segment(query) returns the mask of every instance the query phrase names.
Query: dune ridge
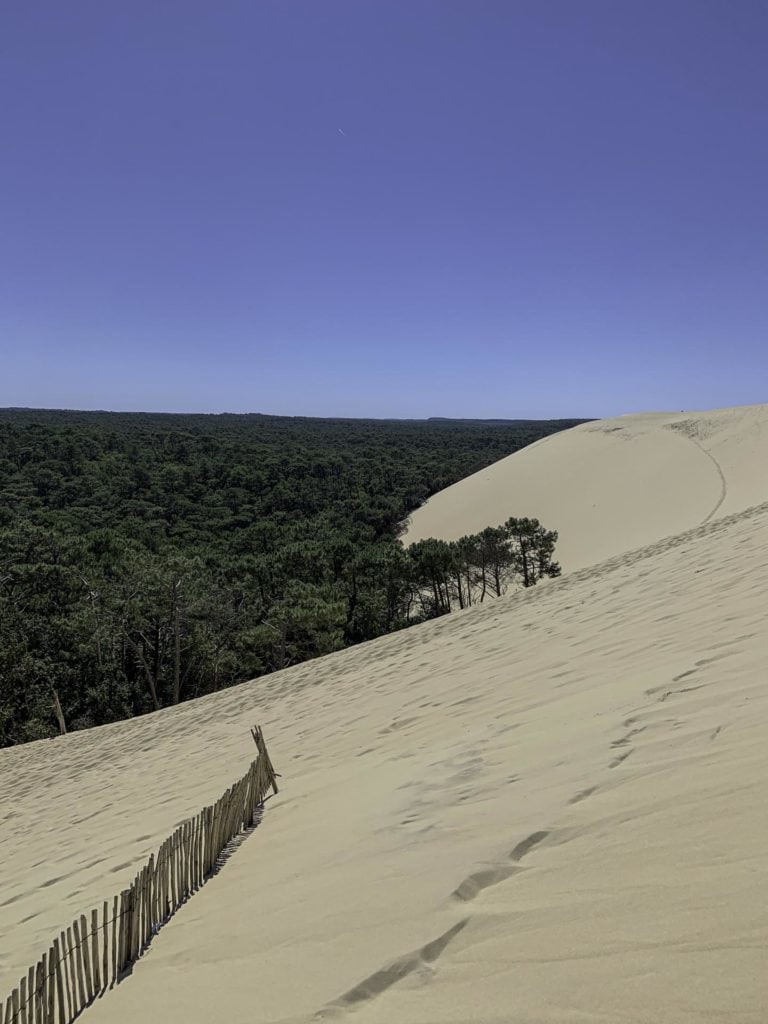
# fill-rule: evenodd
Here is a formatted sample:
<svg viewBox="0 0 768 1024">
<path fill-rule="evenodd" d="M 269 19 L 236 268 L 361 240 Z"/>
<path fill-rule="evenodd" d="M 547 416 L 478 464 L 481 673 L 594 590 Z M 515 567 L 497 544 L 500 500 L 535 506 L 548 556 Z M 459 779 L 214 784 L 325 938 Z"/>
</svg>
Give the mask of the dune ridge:
<svg viewBox="0 0 768 1024">
<path fill-rule="evenodd" d="M 672 520 L 699 519 L 642 545 L 631 528 L 624 547 L 557 580 L 143 719 L 0 752 L 2 886 L 0 890 L 0 987 L 30 961 L 39 939 L 125 876 L 162 833 L 216 790 L 251 753 L 249 723 L 261 720 L 283 783 L 258 832 L 157 938 L 131 978 L 87 1011 L 89 1020 L 245 1021 L 304 1022 L 325 1018 L 407 1022 L 727 1021 L 758 1024 L 768 1001 L 765 790 L 768 783 L 765 597 L 768 592 L 768 512 L 759 438 L 752 416 L 736 410 L 713 417 L 723 431 L 720 446 L 708 440 L 730 486 L 718 506 L 715 485 Z"/>
<path fill-rule="evenodd" d="M 640 548 L 720 516 L 745 509 L 768 499 L 768 473 L 758 471 L 768 460 L 768 406 L 759 405 L 697 413 L 659 413 L 632 415 L 587 423 L 541 440 L 433 496 L 411 516 L 402 539 L 406 545 L 432 535 L 449 541 L 505 521 L 510 516 L 534 516 L 559 533 L 558 556 L 565 570 L 592 565 L 631 548 Z"/>
</svg>

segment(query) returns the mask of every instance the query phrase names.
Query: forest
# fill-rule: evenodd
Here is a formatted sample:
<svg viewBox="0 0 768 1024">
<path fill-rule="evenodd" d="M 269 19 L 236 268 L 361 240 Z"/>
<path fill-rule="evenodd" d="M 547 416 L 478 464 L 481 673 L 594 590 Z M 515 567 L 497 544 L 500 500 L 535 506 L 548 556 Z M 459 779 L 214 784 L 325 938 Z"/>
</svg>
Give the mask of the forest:
<svg viewBox="0 0 768 1024">
<path fill-rule="evenodd" d="M 399 539 L 406 517 L 432 494 L 532 442 L 583 421 L 354 420 L 238 415 L 131 414 L 0 409 L 0 747 L 122 719 L 193 698 L 408 626 L 560 572 L 554 557 L 556 534 L 534 520 L 514 518 L 451 544 L 429 539 L 405 549 Z"/>
</svg>

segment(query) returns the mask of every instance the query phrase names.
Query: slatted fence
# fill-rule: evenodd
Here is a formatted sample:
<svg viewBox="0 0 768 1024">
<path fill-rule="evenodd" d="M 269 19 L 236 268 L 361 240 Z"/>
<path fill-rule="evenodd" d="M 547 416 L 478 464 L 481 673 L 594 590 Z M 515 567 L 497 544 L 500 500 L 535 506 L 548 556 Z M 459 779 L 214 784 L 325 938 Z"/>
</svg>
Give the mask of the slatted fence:
<svg viewBox="0 0 768 1024">
<path fill-rule="evenodd" d="M 148 946 L 156 932 L 203 883 L 213 872 L 220 856 L 232 839 L 255 824 L 257 813 L 270 789 L 277 794 L 276 776 L 259 726 L 251 730 L 259 753 L 246 774 L 223 794 L 216 803 L 203 809 L 197 816 L 182 823 L 149 859 L 129 887 L 62 930 L 36 964 L 30 968 L 0 1007 L 0 1024 L 69 1024 L 97 997 L 117 983 Z"/>
</svg>

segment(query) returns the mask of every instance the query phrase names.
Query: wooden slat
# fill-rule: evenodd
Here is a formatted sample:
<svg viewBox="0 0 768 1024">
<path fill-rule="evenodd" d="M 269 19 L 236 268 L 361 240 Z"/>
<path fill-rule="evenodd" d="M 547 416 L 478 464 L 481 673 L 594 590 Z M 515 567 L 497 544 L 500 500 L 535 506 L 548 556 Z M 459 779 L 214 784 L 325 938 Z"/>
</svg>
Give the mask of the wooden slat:
<svg viewBox="0 0 768 1024">
<path fill-rule="evenodd" d="M 172 876 L 171 856 L 172 854 L 172 836 L 165 843 L 164 872 L 164 881 L 165 891 L 163 920 L 167 919 L 170 915 L 173 901 Z"/>
<path fill-rule="evenodd" d="M 127 963 L 133 963 L 136 958 L 136 942 L 138 907 L 138 874 L 130 887 L 127 939 L 128 940 L 127 957 Z"/>
<path fill-rule="evenodd" d="M 154 925 L 157 927 L 162 920 L 163 916 L 162 869 L 163 846 L 162 844 L 158 850 L 154 868 L 154 882 L 153 886 L 154 898 L 154 909 L 153 913 L 154 919 Z"/>
<path fill-rule="evenodd" d="M 34 981 L 33 988 L 30 999 L 30 1003 L 34 1017 L 35 1024 L 40 1020 L 39 1009 L 38 1009 L 40 997 L 39 993 L 40 977 L 40 971 L 41 965 L 39 961 L 34 967 Z"/>
<path fill-rule="evenodd" d="M 220 821 L 221 798 L 214 803 L 212 811 L 212 821 L 211 825 L 212 837 L 211 856 L 212 866 L 212 870 L 214 869 L 218 858 L 219 848 L 218 842 Z"/>
<path fill-rule="evenodd" d="M 142 940 L 143 899 L 144 893 L 144 874 L 143 869 L 137 875 L 135 884 L 136 888 L 136 912 L 134 925 L 133 948 L 133 961 L 137 960 L 141 950 Z"/>
<path fill-rule="evenodd" d="M 19 994 L 19 1008 L 17 1020 L 20 1024 L 29 1024 L 27 1001 L 27 978 L 25 974 L 21 980 L 18 988 Z M 2 1019 L 1 1015 L 2 1007 L 2 1002 L 0 1002 L 0 1019 Z"/>
<path fill-rule="evenodd" d="M 108 928 L 109 918 L 108 900 L 103 902 L 102 926 L 102 990 L 108 989 L 109 984 L 109 932 Z"/>
<path fill-rule="evenodd" d="M 158 911 L 158 921 L 165 921 L 166 917 L 166 908 L 168 905 L 168 891 L 167 887 L 168 871 L 168 839 L 161 847 L 158 856 L 158 887 L 160 891 L 159 896 L 160 907 Z"/>
<path fill-rule="evenodd" d="M 188 895 L 189 891 L 189 822 L 185 821 L 181 826 L 181 893 L 184 898 Z"/>
<path fill-rule="evenodd" d="M 183 901 L 184 895 L 183 849 L 183 825 L 179 827 L 177 834 L 176 856 L 177 878 L 177 906 L 180 906 Z"/>
<path fill-rule="evenodd" d="M 200 861 L 201 817 L 199 813 L 194 819 L 193 826 L 193 889 L 197 889 L 200 884 Z"/>
<path fill-rule="evenodd" d="M 116 895 L 113 900 L 113 905 L 111 927 L 111 943 L 112 947 L 111 952 L 112 960 L 111 969 L 111 977 L 113 985 L 116 982 L 118 969 L 117 964 L 117 938 L 119 927 L 119 897 Z"/>
<path fill-rule="evenodd" d="M 218 851 L 217 846 L 218 827 L 219 801 L 217 801 L 212 805 L 210 819 L 210 870 L 213 871 L 216 864 Z"/>
<path fill-rule="evenodd" d="M 204 868 L 206 877 L 210 874 L 211 866 L 211 833 L 212 811 L 212 805 L 208 805 L 205 810 L 204 830 L 205 834 L 205 853 Z"/>
<path fill-rule="evenodd" d="M 257 776 L 256 761 L 251 763 L 251 790 L 249 796 L 248 821 L 248 827 L 253 827 L 255 810 L 257 802 L 257 787 L 258 783 Z"/>
<path fill-rule="evenodd" d="M 146 916 L 144 934 L 144 940 L 145 946 L 149 943 L 152 933 L 152 927 L 155 919 L 154 914 L 154 878 L 155 872 L 154 857 L 154 853 L 151 853 L 147 869 L 147 875 Z"/>
<path fill-rule="evenodd" d="M 171 864 L 170 860 L 172 840 L 169 838 L 164 845 L 163 870 L 163 912 L 162 916 L 164 921 L 170 914 L 172 894 L 171 883 Z"/>
<path fill-rule="evenodd" d="M 139 953 L 145 947 L 146 943 L 147 926 L 148 918 L 148 894 L 149 872 L 148 865 L 142 869 L 141 876 L 141 909 L 142 907 L 139 935 Z"/>
<path fill-rule="evenodd" d="M 216 824 L 217 804 L 215 803 L 210 806 L 209 817 L 209 855 L 210 859 L 209 868 L 209 872 L 213 872 L 216 862 L 216 850 L 215 846 L 216 838 Z"/>
<path fill-rule="evenodd" d="M 166 916 L 167 898 L 167 889 L 166 885 L 167 873 L 167 841 L 162 844 L 159 852 L 157 868 L 158 872 L 158 887 L 159 891 L 158 898 L 158 921 L 160 922 L 164 920 Z"/>
<path fill-rule="evenodd" d="M 146 946 L 150 941 L 152 932 L 153 916 L 152 906 L 153 894 L 154 854 L 151 854 L 147 867 L 145 884 L 146 890 L 145 902 L 146 914 L 144 928 L 144 945 Z"/>
<path fill-rule="evenodd" d="M 44 953 L 39 961 L 40 973 L 39 971 L 38 985 L 39 989 L 36 1010 L 40 1024 L 48 1024 L 47 1009 L 47 1002 L 48 960 L 47 953 Z"/>
<path fill-rule="evenodd" d="M 127 942 L 126 955 L 126 967 L 135 960 L 134 952 L 134 948 L 136 921 L 136 879 L 129 888 L 126 938 Z"/>
<path fill-rule="evenodd" d="M 219 826 L 217 840 L 217 856 L 219 856 L 225 845 L 226 821 L 226 812 L 228 804 L 228 792 L 221 798 L 219 812 Z"/>
<path fill-rule="evenodd" d="M 79 922 L 75 920 L 72 925 L 72 931 L 74 940 L 75 963 L 78 999 L 78 1013 L 86 1004 L 88 999 L 85 981 L 84 962 L 80 926 Z"/>
<path fill-rule="evenodd" d="M 56 955 L 54 946 L 52 945 L 49 951 L 48 958 L 48 967 L 46 1024 L 55 1024 L 56 986 Z"/>
<path fill-rule="evenodd" d="M 194 891 L 195 885 L 195 822 L 192 818 L 188 824 L 188 863 L 189 867 L 188 876 L 188 889 L 190 893 Z"/>
<path fill-rule="evenodd" d="M 132 937 L 134 910 L 134 902 L 135 894 L 133 884 L 127 888 L 126 895 L 125 922 L 125 935 L 124 962 L 123 960 L 124 970 L 128 966 L 132 959 Z"/>
<path fill-rule="evenodd" d="M 22 1024 L 30 1024 L 28 1017 L 27 998 L 27 979 L 26 975 L 20 980 L 19 991 L 19 1008 L 18 1021 Z M 1 1018 L 2 1003 L 0 1003 L 0 1020 Z"/>
<path fill-rule="evenodd" d="M 28 989 L 29 1008 L 32 1016 L 32 1020 L 36 1023 L 38 1019 L 39 987 L 40 981 L 40 961 L 32 967 L 33 977 L 33 983 L 31 991 Z"/>
<path fill-rule="evenodd" d="M 225 826 L 224 847 L 228 844 L 232 836 L 232 824 L 237 795 L 237 788 L 235 785 L 230 791 L 226 812 Z"/>
<path fill-rule="evenodd" d="M 213 864 L 212 848 L 213 834 L 212 828 L 213 824 L 213 805 L 208 805 L 206 817 L 206 840 L 207 844 L 206 865 L 206 874 L 208 875 L 212 872 Z"/>
<path fill-rule="evenodd" d="M 153 853 L 145 870 L 144 889 L 144 918 L 142 936 L 142 944 L 145 949 L 151 937 L 152 917 L 152 910 L 151 906 L 152 894 L 152 879 L 154 863 L 153 864 L 154 856 Z"/>
<path fill-rule="evenodd" d="M 117 936 L 117 958 L 115 982 L 122 972 L 124 963 L 124 940 L 126 903 L 126 894 L 124 889 L 120 896 L 120 903 L 118 916 L 116 924 Z"/>
<path fill-rule="evenodd" d="M 94 995 L 93 977 L 89 944 L 88 925 L 85 915 L 81 915 L 80 919 L 81 937 L 83 957 L 83 961 L 85 972 L 86 988 L 89 1002 L 93 999 Z"/>
<path fill-rule="evenodd" d="M 132 963 L 138 959 L 141 943 L 141 906 L 143 883 L 142 871 L 137 874 L 134 884 L 135 889 L 134 894 L 133 944 L 132 949 Z"/>
<path fill-rule="evenodd" d="M 194 863 L 195 859 L 194 848 L 195 844 L 194 823 L 194 818 L 187 823 L 187 844 L 188 848 L 187 852 L 188 872 L 188 893 L 190 894 L 194 891 L 195 883 L 194 879 L 195 875 Z"/>
<path fill-rule="evenodd" d="M 68 1024 L 68 1013 L 65 995 L 63 969 L 59 940 L 55 938 L 53 944 L 55 966 L 54 966 L 59 1024 Z"/>
<path fill-rule="evenodd" d="M 170 875 L 170 901 L 171 913 L 175 909 L 177 900 L 176 895 L 177 891 L 176 886 L 176 853 L 175 848 L 178 832 L 175 832 L 171 840 L 169 855 Z"/>
<path fill-rule="evenodd" d="M 189 894 L 190 884 L 190 827 L 189 822 L 185 822 L 183 826 L 182 861 L 183 893 L 185 897 Z"/>
<path fill-rule="evenodd" d="M 224 850 L 229 840 L 229 832 L 231 811 L 234 793 L 232 786 L 228 791 L 224 806 L 223 825 L 223 829 L 221 847 Z"/>
<path fill-rule="evenodd" d="M 164 906 L 163 889 L 163 857 L 164 843 L 159 847 L 155 868 L 155 888 L 156 892 L 155 897 L 156 906 L 155 913 L 155 922 L 157 926 L 163 920 L 164 914 L 163 910 Z"/>
<path fill-rule="evenodd" d="M 35 980 L 35 967 L 33 966 L 29 968 L 27 979 L 28 1020 L 28 1024 L 34 1024 L 34 1002 Z"/>
<path fill-rule="evenodd" d="M 120 905 L 118 935 L 118 978 L 122 973 L 125 966 L 125 950 L 126 946 L 125 942 L 128 908 L 127 904 L 128 896 L 128 890 L 123 890 L 120 897 Z"/>
<path fill-rule="evenodd" d="M 249 798 L 251 777 L 250 767 L 244 778 L 244 786 L 242 803 L 239 822 L 239 826 L 240 830 L 245 830 L 247 827 L 247 810 L 249 802 Z"/>
<path fill-rule="evenodd" d="M 150 907 L 150 938 L 152 935 L 155 927 L 159 920 L 158 878 L 158 865 L 153 853 L 150 859 L 151 863 L 150 894 L 151 892 Z"/>
<path fill-rule="evenodd" d="M 71 1021 L 74 1015 L 72 993 L 72 980 L 70 971 L 69 954 L 69 948 L 67 944 L 65 932 L 62 930 L 59 938 L 62 964 L 64 976 L 64 981 L 67 1005 L 67 1019 Z"/>
<path fill-rule="evenodd" d="M 140 952 L 141 946 L 142 907 L 143 887 L 143 872 L 139 871 L 134 882 L 134 911 L 132 945 L 132 961 L 135 962 L 138 958 Z"/>
<path fill-rule="evenodd" d="M 137 886 L 138 878 L 135 877 L 129 888 L 127 924 L 126 935 L 127 942 L 126 957 L 126 967 L 135 961 L 135 942 L 137 910 Z"/>
<path fill-rule="evenodd" d="M 84 1004 L 83 992 L 79 966 L 73 933 L 73 928 L 69 927 L 66 932 L 69 951 L 69 956 L 70 972 L 72 979 L 73 1011 L 75 1017 Z"/>
<path fill-rule="evenodd" d="M 101 990 L 100 966 L 102 957 L 99 939 L 100 935 L 99 928 L 99 917 L 97 909 L 93 909 L 91 913 L 91 959 L 94 987 L 94 994 L 98 995 Z"/>
<path fill-rule="evenodd" d="M 178 837 L 177 860 L 178 892 L 178 902 L 179 906 L 183 902 L 186 888 L 185 879 L 185 827 L 183 824 L 179 829 Z"/>
<path fill-rule="evenodd" d="M 198 860 L 199 884 L 203 885 L 205 874 L 205 810 L 202 810 L 199 816 L 198 851 Z"/>
</svg>

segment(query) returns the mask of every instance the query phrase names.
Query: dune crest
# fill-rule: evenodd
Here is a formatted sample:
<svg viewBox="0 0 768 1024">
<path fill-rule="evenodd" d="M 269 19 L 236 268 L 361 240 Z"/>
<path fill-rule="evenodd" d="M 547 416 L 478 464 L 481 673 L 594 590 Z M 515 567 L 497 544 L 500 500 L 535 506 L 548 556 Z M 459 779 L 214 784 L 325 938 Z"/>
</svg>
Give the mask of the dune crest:
<svg viewBox="0 0 768 1024">
<path fill-rule="evenodd" d="M 408 544 L 430 536 L 451 540 L 503 522 L 510 516 L 535 516 L 547 527 L 559 531 L 557 555 L 565 571 L 594 564 L 628 549 L 638 548 L 699 525 L 716 516 L 742 510 L 768 499 L 768 473 L 757 468 L 768 464 L 768 404 L 699 412 L 640 414 L 587 423 L 544 439 L 437 493 L 412 515 L 402 540 Z"/>
</svg>

